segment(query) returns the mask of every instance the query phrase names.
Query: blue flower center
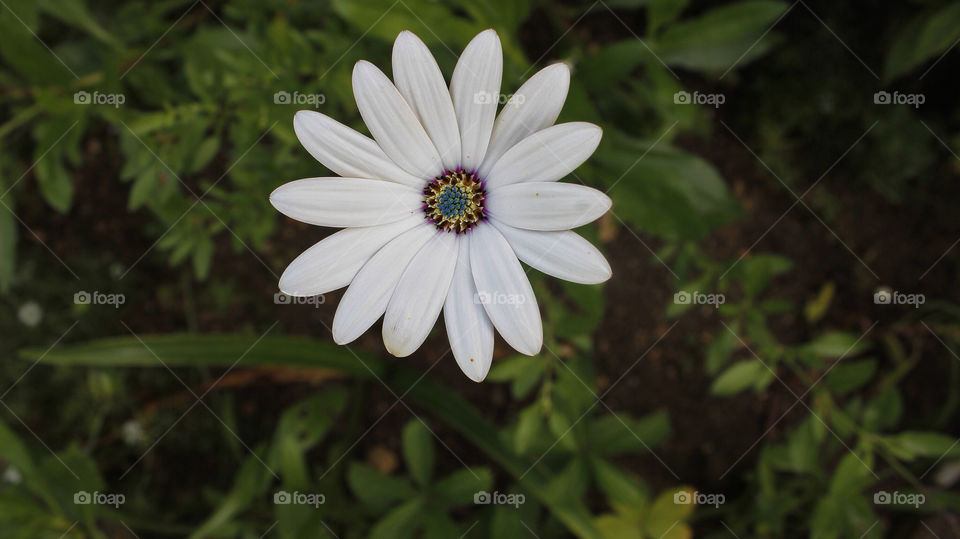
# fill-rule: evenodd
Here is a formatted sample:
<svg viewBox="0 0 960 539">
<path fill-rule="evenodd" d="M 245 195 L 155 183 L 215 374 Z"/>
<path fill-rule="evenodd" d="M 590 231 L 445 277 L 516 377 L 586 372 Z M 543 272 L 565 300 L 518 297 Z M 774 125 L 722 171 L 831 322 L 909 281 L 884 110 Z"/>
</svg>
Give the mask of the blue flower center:
<svg viewBox="0 0 960 539">
<path fill-rule="evenodd" d="M 468 206 L 469 201 L 465 192 L 458 186 L 448 186 L 442 190 L 438 197 L 437 207 L 439 208 L 442 216 L 449 219 L 459 217 L 463 215 Z"/>
<path fill-rule="evenodd" d="M 459 170 L 449 171 L 443 175 L 430 181 L 424 190 L 424 212 L 428 220 L 432 221 L 439 229 L 461 233 L 468 231 L 478 222 L 484 218 L 483 202 L 485 197 L 485 192 L 481 182 L 474 173 Z"/>
</svg>

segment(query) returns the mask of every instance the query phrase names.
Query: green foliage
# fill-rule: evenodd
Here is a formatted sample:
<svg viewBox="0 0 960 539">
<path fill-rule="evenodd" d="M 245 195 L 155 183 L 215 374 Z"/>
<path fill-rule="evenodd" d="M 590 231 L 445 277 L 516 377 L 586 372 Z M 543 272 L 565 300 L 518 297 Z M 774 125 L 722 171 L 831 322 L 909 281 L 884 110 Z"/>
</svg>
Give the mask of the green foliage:
<svg viewBox="0 0 960 539">
<path fill-rule="evenodd" d="M 960 459 L 960 445 L 946 433 L 960 403 L 957 366 L 935 418 L 911 410 L 905 397 L 923 347 L 898 325 L 880 335 L 835 323 L 847 282 L 829 280 L 802 298 L 781 298 L 782 285 L 809 263 L 777 253 L 744 252 L 740 260 L 714 260 L 712 244 L 727 244 L 725 228 L 756 208 L 739 191 L 754 179 L 734 163 L 715 164 L 716 118 L 746 120 L 756 132 L 758 155 L 792 191 L 799 179 L 820 173 L 848 148 L 835 146 L 875 111 L 861 79 L 822 80 L 824 66 L 809 57 L 822 43 L 782 38 L 789 1 L 747 0 L 705 5 L 684 0 L 610 0 L 592 6 L 508 0 L 375 0 L 371 2 L 91 2 L 83 0 L 7 0 L 0 12 L 0 141 L 0 291 L 12 321 L 22 297 L 36 296 L 47 316 L 36 328 L 4 332 L 5 412 L 0 427 L 0 536 L 17 537 L 189 536 L 194 537 L 381 537 L 540 536 L 688 538 L 701 528 L 744 536 L 880 537 L 889 531 L 887 512 L 957 511 L 960 498 L 934 490 L 924 476 L 941 460 Z M 401 362 L 387 361 L 361 343 L 349 348 L 272 329 L 259 337 L 244 274 L 224 261 L 232 252 L 279 273 L 295 229 L 282 229 L 267 195 L 286 180 L 329 174 L 302 149 L 290 124 L 298 105 L 275 101 L 278 91 L 323 97 L 314 108 L 365 132 L 352 97 L 351 66 L 363 57 L 389 71 L 390 46 L 399 31 L 412 30 L 425 40 L 447 76 L 468 39 L 488 27 L 498 30 L 504 50 L 503 92 L 510 92 L 548 61 L 567 61 L 575 72 L 561 121 L 584 120 L 601 124 L 605 137 L 595 156 L 568 178 L 606 191 L 615 202 L 608 222 L 579 231 L 601 247 L 616 245 L 611 228 L 658 243 L 659 257 L 677 275 L 677 293 L 720 295 L 722 303 L 667 302 L 665 319 L 699 316 L 709 321 L 684 337 L 693 365 L 681 353 L 657 360 L 677 367 L 682 389 L 703 370 L 706 406 L 753 399 L 783 417 L 723 475 L 732 492 L 723 508 L 678 501 L 695 487 L 662 485 L 636 471 L 686 432 L 664 404 L 615 411 L 596 338 L 615 298 L 601 286 L 574 285 L 531 274 L 544 321 L 544 351 L 536 357 L 498 355 L 479 399 Z M 129 288 L 152 288 L 157 274 L 178 272 L 180 288 L 159 282 L 151 307 L 125 320 L 168 333 L 133 336 L 101 326 L 87 305 L 64 306 L 64 283 L 51 282 L 33 252 L 59 239 L 30 228 L 39 215 L 59 224 L 101 209 L 109 193 L 120 193 L 118 222 L 150 247 Z M 848 157 L 857 179 L 893 202 L 904 200 L 917 180 L 942 171 L 940 127 L 918 123 L 922 111 L 892 107 Z M 885 81 L 926 74 L 960 39 L 960 8 L 936 0 L 891 29 L 892 43 L 867 55 L 885 57 Z M 677 103 L 677 96 L 706 80 L 724 92 L 735 87 L 765 97 L 725 109 Z M 62 253 L 74 267 L 123 263 L 114 278 L 141 262 L 112 249 L 115 230 L 99 230 L 103 253 Z M 878 504 L 873 496 L 892 485 L 928 496 L 926 505 Z M 240 312 L 235 330 L 198 319 L 195 302 Z M 203 485 L 167 465 L 183 454 L 210 467 Z M 247 402 L 229 387 L 283 380 L 263 401 Z M 127 502 L 116 506 L 74 502 L 78 492 L 124 494 Z M 413 415 L 408 421 L 370 417 L 377 393 L 397 400 L 385 413 Z M 814 172 L 792 161 L 802 150 L 831 160 Z M 816 208 L 830 224 L 840 202 L 820 192 Z M 398 461 L 390 465 L 362 453 L 364 439 Z M 737 73 L 775 52 L 769 81 L 759 70 Z M 947 322 L 933 328 L 953 347 L 960 332 Z M 194 409 L 190 430 L 166 435 Z M 617 278 L 634 281 L 633 267 Z"/>
<path fill-rule="evenodd" d="M 960 39 L 960 5 L 952 3 L 944 3 L 942 5 L 929 8 L 917 15 L 900 27 L 886 56 L 885 79 L 892 80 L 943 54 Z"/>
</svg>

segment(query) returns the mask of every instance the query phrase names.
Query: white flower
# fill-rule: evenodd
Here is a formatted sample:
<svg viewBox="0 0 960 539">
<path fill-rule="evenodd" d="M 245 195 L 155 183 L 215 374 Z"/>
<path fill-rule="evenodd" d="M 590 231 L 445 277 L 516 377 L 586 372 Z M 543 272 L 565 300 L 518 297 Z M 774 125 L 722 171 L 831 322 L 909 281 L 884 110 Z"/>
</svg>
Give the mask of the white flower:
<svg viewBox="0 0 960 539">
<path fill-rule="evenodd" d="M 608 210 L 612 201 L 602 192 L 582 185 L 557 182 L 585 161 L 598 146 L 602 132 L 597 125 L 579 122 L 554 125 L 566 97 L 570 75 L 567 65 L 553 64 L 531 77 L 504 106 L 497 117 L 502 71 L 502 50 L 496 31 L 487 30 L 474 37 L 459 59 L 448 90 L 439 67 L 425 44 L 411 32 L 401 32 L 393 47 L 393 84 L 376 66 L 361 60 L 353 70 L 353 88 L 358 107 L 373 140 L 320 113 L 300 110 L 293 119 L 296 135 L 312 156 L 343 178 L 310 178 L 287 183 L 270 194 L 271 204 L 286 216 L 314 225 L 346 228 L 312 246 L 291 263 L 280 278 L 279 289 L 291 296 L 313 296 L 348 286 L 333 320 L 333 339 L 341 345 L 354 341 L 383 315 L 382 337 L 388 352 L 403 358 L 420 348 L 442 310 L 452 351 L 463 372 L 474 381 L 482 381 L 491 367 L 495 327 L 509 345 L 525 355 L 537 355 L 542 345 L 542 325 L 536 299 L 520 261 L 545 273 L 577 283 L 600 283 L 611 277 L 610 267 L 598 249 L 570 230 L 595 220 Z"/>
</svg>

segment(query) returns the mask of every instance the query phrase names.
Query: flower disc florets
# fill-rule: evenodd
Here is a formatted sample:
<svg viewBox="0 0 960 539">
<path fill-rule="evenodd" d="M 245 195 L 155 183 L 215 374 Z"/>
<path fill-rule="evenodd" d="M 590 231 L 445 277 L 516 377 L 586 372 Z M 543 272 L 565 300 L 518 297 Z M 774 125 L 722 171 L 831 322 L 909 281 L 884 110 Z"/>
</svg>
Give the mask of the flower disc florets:
<svg viewBox="0 0 960 539">
<path fill-rule="evenodd" d="M 430 181 L 424 189 L 424 210 L 426 217 L 440 229 L 461 233 L 468 231 L 484 218 L 484 204 L 485 193 L 482 182 L 474 173 L 459 169 L 454 171 L 447 171 L 441 176 Z"/>
</svg>

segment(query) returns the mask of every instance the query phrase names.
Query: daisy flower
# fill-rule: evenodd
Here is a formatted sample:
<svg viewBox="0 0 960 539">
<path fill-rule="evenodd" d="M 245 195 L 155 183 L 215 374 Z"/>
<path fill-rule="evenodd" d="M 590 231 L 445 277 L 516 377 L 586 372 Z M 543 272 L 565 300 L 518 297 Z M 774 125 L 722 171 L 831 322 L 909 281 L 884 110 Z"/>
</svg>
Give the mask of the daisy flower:
<svg viewBox="0 0 960 539">
<path fill-rule="evenodd" d="M 598 126 L 580 121 L 554 125 L 567 95 L 570 71 L 562 62 L 542 69 L 521 86 L 497 115 L 502 73 L 502 50 L 496 31 L 486 29 L 469 43 L 455 66 L 449 89 L 428 47 L 415 35 L 404 30 L 396 39 L 392 53 L 393 82 L 371 62 L 359 61 L 353 71 L 353 89 L 358 108 L 372 139 L 316 111 L 299 111 L 294 118 L 295 135 L 314 158 L 341 177 L 300 179 L 281 186 L 269 196 L 273 206 L 288 217 L 313 225 L 345 228 L 307 249 L 286 268 L 278 284 L 282 292 L 294 296 L 314 296 L 348 286 L 336 311 L 331 333 L 338 344 L 352 343 L 383 315 L 382 339 L 392 356 L 407 357 L 421 346 L 442 312 L 452 352 L 462 371 L 473 381 L 483 381 L 492 363 L 495 328 L 509 345 L 523 354 L 536 355 L 542 346 L 542 322 L 536 299 L 520 261 L 547 274 L 586 285 L 605 281 L 612 275 L 608 262 L 592 244 L 570 230 L 598 219 L 612 204 L 603 192 L 578 184 L 557 182 L 584 162 L 598 146 L 602 132 Z"/>
</svg>

